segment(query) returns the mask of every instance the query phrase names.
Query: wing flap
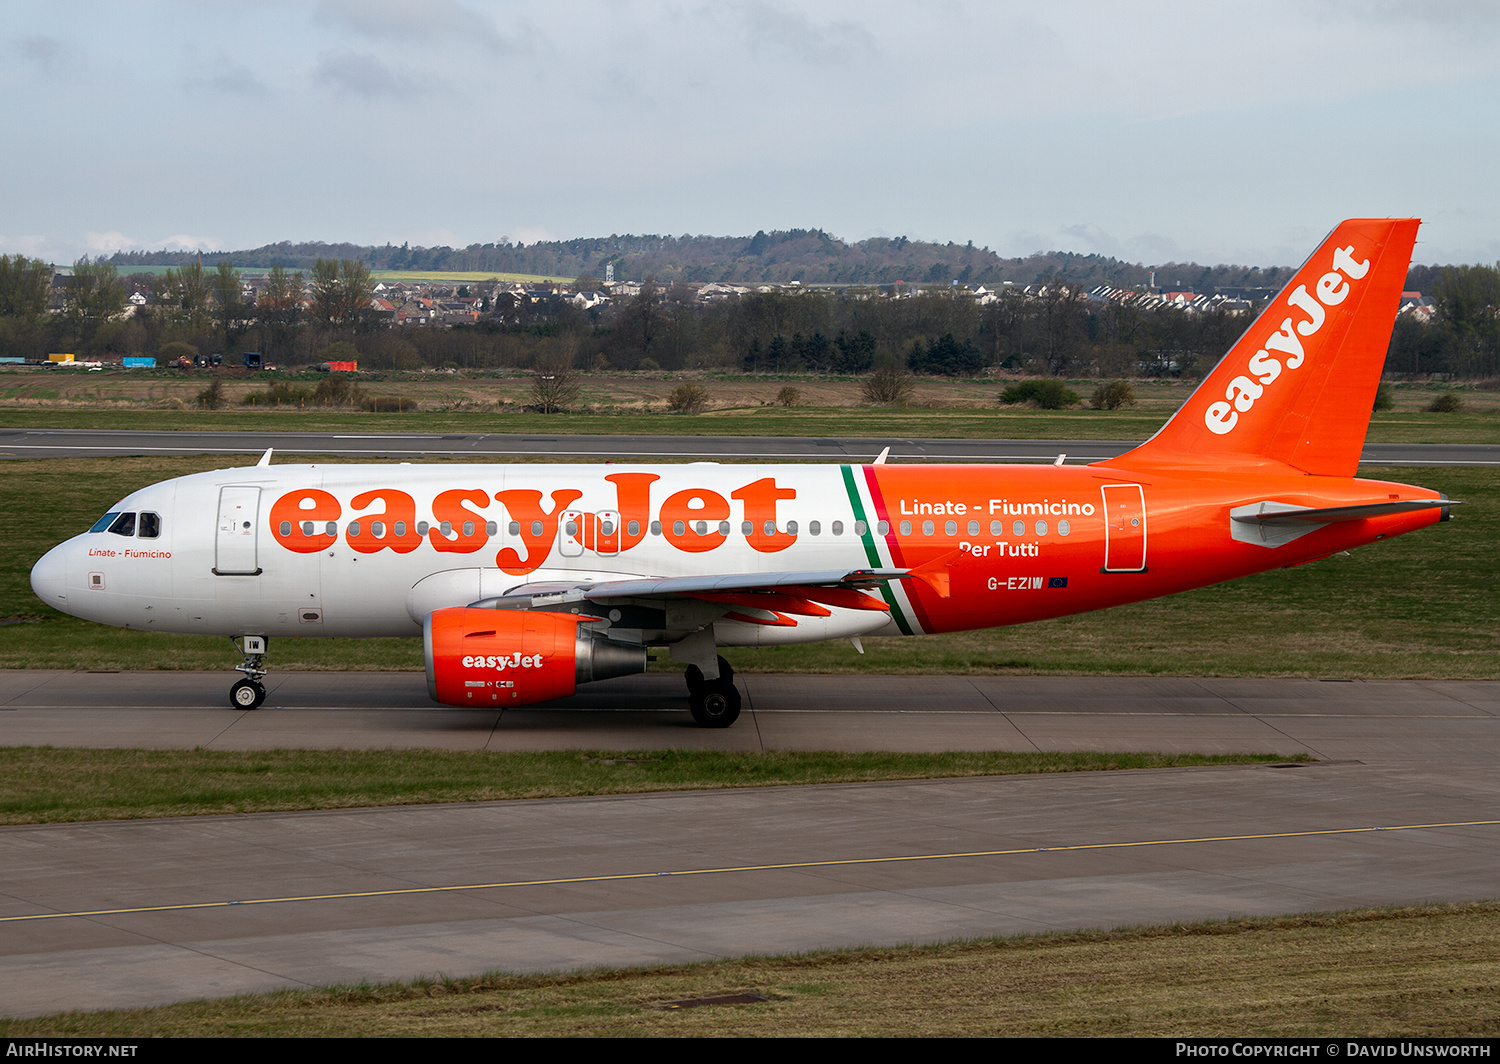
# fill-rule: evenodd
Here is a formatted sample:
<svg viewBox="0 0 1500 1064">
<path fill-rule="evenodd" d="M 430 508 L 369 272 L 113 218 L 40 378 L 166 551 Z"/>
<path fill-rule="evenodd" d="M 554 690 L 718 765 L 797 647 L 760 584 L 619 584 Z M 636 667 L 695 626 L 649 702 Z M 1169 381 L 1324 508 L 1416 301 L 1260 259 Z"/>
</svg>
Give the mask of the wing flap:
<svg viewBox="0 0 1500 1064">
<path fill-rule="evenodd" d="M 828 605 L 846 605 L 843 593 L 859 594 L 861 589 L 874 588 L 893 580 L 906 579 L 914 574 L 905 568 L 867 568 L 656 578 L 640 578 L 583 583 L 564 588 L 555 583 L 516 587 L 504 596 L 472 603 L 474 607 L 515 608 L 546 608 L 555 604 L 584 601 L 603 602 L 626 599 L 681 597 L 700 597 L 716 594 L 789 591 L 798 597 L 817 601 L 814 592 L 823 592 L 840 599 Z"/>
</svg>

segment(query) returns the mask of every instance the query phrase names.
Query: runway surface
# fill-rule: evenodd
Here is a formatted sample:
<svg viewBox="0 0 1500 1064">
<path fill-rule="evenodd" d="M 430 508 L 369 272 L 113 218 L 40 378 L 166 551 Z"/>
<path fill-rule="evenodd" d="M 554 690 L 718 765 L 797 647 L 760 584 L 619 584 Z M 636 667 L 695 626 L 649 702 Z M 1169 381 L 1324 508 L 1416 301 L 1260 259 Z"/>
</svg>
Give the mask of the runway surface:
<svg viewBox="0 0 1500 1064">
<path fill-rule="evenodd" d="M 1117 455 L 1136 445 L 1133 441 L 851 438 L 594 435 L 331 433 L 261 432 L 164 432 L 27 429 L 0 429 L 0 459 L 206 454 L 249 455 L 274 447 L 278 453 L 330 455 L 384 460 L 427 456 L 468 457 L 483 461 L 520 457 L 614 460 L 647 460 L 668 457 L 708 460 L 766 461 L 870 461 L 889 445 L 893 460 L 939 462 L 1051 462 L 1064 453 L 1068 464 L 1086 463 Z M 1367 444 L 1361 461 L 1384 465 L 1500 465 L 1500 445 Z"/>
<path fill-rule="evenodd" d="M 0 672 L 0 744 L 172 746 L 438 746 L 469 749 L 710 747 L 739 748 L 1304 750 L 1326 760 L 1316 765 L 1100 773 L 0 828 L 0 1014 L 15 1015 L 160 1002 L 281 987 L 476 972 L 690 961 L 753 953 L 1490 897 L 1500 883 L 1500 684 L 1477 682 L 1340 683 L 1162 678 L 740 676 L 747 710 L 734 729 L 710 732 L 690 726 L 678 677 L 656 674 L 603 683 L 558 706 L 501 713 L 448 710 L 426 703 L 422 677 L 410 674 L 274 674 L 268 708 L 248 714 L 224 706 L 225 674 Z"/>
</svg>

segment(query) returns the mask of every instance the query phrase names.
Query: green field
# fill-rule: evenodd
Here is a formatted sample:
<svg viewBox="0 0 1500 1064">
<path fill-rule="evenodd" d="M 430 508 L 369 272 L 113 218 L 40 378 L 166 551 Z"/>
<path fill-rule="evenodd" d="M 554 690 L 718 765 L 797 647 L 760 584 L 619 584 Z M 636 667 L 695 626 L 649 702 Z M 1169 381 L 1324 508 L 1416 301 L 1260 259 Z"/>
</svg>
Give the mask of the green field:
<svg viewBox="0 0 1500 1064">
<path fill-rule="evenodd" d="M 699 965 L 526 976 L 505 975 L 283 992 L 136 1010 L 77 1013 L 0 1023 L 0 1037 L 555 1037 L 559 1036 L 802 1037 L 894 1036 L 1244 1038 L 1493 1038 L 1500 1016 L 1500 904 L 1490 902 L 985 940 L 927 947 L 856 950 L 734 960 Z M 751 1004 L 679 1005 L 743 993 L 758 997 Z"/>
<path fill-rule="evenodd" d="M 376 281 L 408 281 L 456 284 L 490 281 L 527 284 L 553 282 L 570 284 L 576 279 L 550 276 L 476 271 L 421 271 L 399 270 L 370 270 L 370 277 Z M 118 268 L 120 275 L 145 274 L 160 276 L 170 269 L 180 271 L 185 267 L 160 265 L 132 265 Z M 269 266 L 235 266 L 236 273 L 258 275 L 268 272 Z"/>
<path fill-rule="evenodd" d="M 1424 485 L 1465 502 L 1452 521 L 1339 557 L 1116 609 L 1008 628 L 917 638 L 866 639 L 863 657 L 843 642 L 725 652 L 739 672 L 1016 673 L 1323 677 L 1500 679 L 1500 513 L 1500 469 L 1482 467 L 1365 469 L 1365 476 Z M 28 583 L 29 566 L 50 546 L 86 528 L 115 501 L 136 488 L 177 475 L 255 461 L 251 458 L 82 458 L 66 463 L 64 476 L 53 462 L 0 461 L 0 523 L 8 549 L 0 557 L 0 668 L 227 669 L 240 660 L 228 640 L 111 629 L 59 614 L 35 600 Z M 420 640 L 293 639 L 275 642 L 269 661 L 272 670 L 422 670 Z"/>
<path fill-rule="evenodd" d="M 259 751 L 36 748 L 0 748 L 0 825 L 525 799 L 733 788 L 1240 764 L 1313 760 L 1305 755 L 1289 758 L 1268 754 L 1220 755 L 1141 753 L 954 753 L 726 752 L 707 750 L 608 751 L 282 750 Z"/>
<path fill-rule="evenodd" d="M 536 283 L 556 283 L 571 284 L 576 278 L 510 273 L 500 273 L 480 271 L 425 271 L 403 270 L 370 270 L 370 276 L 376 281 L 430 282 L 442 284 L 457 284 L 492 281 L 527 284 Z"/>
</svg>

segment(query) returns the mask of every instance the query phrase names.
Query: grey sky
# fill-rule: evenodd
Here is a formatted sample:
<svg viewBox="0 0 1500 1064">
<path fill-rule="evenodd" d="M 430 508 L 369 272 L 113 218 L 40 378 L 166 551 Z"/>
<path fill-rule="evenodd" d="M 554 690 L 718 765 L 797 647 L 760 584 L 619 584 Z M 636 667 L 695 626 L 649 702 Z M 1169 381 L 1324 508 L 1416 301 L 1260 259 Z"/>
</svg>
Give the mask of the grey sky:
<svg viewBox="0 0 1500 1064">
<path fill-rule="evenodd" d="M 961 2 L 782 3 L 775 0 L 539 4 L 448 0 L 324 0 L 320 3 L 157 0 L 127 5 L 57 0 L 11 9 L 0 31 L 0 83 L 17 106 L 6 109 L 6 164 L 0 171 L 0 250 L 64 260 L 119 248 L 246 247 L 287 238 L 450 245 L 629 232 L 748 234 L 762 228 L 819 227 L 850 240 L 879 235 L 975 242 L 1007 255 L 1057 248 L 1147 261 L 1297 263 L 1338 219 L 1362 214 L 1423 216 L 1419 262 L 1500 260 L 1500 214 L 1493 195 L 1500 154 L 1500 6 L 1485 1 L 1305 0 L 1254 5 Z"/>
</svg>

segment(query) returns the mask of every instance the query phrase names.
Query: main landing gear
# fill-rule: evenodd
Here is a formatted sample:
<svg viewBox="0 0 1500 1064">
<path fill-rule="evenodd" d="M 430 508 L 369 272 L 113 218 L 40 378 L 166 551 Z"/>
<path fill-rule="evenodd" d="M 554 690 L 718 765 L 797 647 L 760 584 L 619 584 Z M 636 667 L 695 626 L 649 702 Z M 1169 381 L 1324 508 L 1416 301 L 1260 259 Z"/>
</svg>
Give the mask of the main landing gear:
<svg viewBox="0 0 1500 1064">
<path fill-rule="evenodd" d="M 689 693 L 689 706 L 694 720 L 703 727 L 726 728 L 733 724 L 739 715 L 741 708 L 741 697 L 733 683 L 733 670 L 728 661 L 719 655 L 718 659 L 719 677 L 713 680 L 706 679 L 698 665 L 689 665 L 685 671 L 685 678 Z"/>
<path fill-rule="evenodd" d="M 260 679 L 268 673 L 263 667 L 267 641 L 264 636 L 247 636 L 243 640 L 243 646 L 231 638 L 244 657 L 244 663 L 234 667 L 236 671 L 244 673 L 244 677 L 232 685 L 230 692 L 230 703 L 232 707 L 244 710 L 255 710 L 262 704 L 266 696 L 266 690 Z"/>
</svg>

